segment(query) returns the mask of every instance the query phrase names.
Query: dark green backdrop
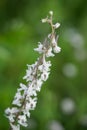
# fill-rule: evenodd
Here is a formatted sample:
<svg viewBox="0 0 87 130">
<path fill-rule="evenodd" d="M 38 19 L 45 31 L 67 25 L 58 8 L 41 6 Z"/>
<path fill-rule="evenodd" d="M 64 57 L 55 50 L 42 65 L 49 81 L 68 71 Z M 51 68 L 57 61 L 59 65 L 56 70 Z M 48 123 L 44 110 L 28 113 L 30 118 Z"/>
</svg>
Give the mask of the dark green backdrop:
<svg viewBox="0 0 87 130">
<path fill-rule="evenodd" d="M 52 62 L 51 73 L 49 78 L 47 82 L 45 82 L 40 93 L 38 93 L 38 102 L 37 106 L 35 110 L 31 112 L 31 118 L 29 121 L 29 128 L 22 128 L 22 130 L 63 130 L 63 128 L 66 130 L 87 130 L 87 1 L 85 0 L 43 0 L 45 1 L 39 0 L 1 0 L 0 3 L 0 130 L 8 130 L 9 126 L 8 121 L 5 117 L 4 112 L 5 109 L 10 106 L 19 83 L 23 81 L 22 78 L 25 74 L 26 64 L 31 64 L 35 61 L 38 56 L 36 52 L 33 51 L 34 48 L 37 47 L 37 42 L 42 41 L 45 37 L 50 31 L 49 27 L 47 25 L 41 23 L 40 20 L 46 16 L 50 10 L 54 10 L 54 22 L 58 20 L 61 24 L 60 30 L 56 32 L 60 35 L 59 41 L 59 45 L 62 49 L 61 53 L 56 55 L 55 57 L 50 59 Z"/>
</svg>

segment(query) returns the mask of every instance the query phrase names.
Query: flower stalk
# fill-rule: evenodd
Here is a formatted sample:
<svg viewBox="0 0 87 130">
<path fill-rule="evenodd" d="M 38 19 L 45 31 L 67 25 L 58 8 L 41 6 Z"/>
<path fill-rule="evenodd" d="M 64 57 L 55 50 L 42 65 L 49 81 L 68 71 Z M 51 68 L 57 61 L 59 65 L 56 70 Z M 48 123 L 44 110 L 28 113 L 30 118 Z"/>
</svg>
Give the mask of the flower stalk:
<svg viewBox="0 0 87 130">
<path fill-rule="evenodd" d="M 20 83 L 20 87 L 17 89 L 17 93 L 15 94 L 14 99 L 12 103 L 12 108 L 7 108 L 5 111 L 6 116 L 8 119 L 11 127 L 10 130 L 20 130 L 20 126 L 22 126 L 27 127 L 28 123 L 28 118 L 30 118 L 30 111 L 35 109 L 37 101 L 37 92 L 40 92 L 43 82 L 47 80 L 49 76 L 50 73 L 51 61 L 48 61 L 47 58 L 49 57 L 53 57 L 55 53 L 59 53 L 61 50 L 61 48 L 57 45 L 58 37 L 56 34 L 56 31 L 55 31 L 60 25 L 59 23 L 53 24 L 53 11 L 50 11 L 49 13 L 49 17 L 47 17 L 44 19 L 42 19 L 42 23 L 49 23 L 51 27 L 52 31 L 44 41 L 43 43 L 39 42 L 38 47 L 38 48 L 33 49 L 36 51 L 41 55 L 34 64 L 30 65 L 27 65 L 28 67 L 26 71 L 26 75 L 22 78 L 26 80 L 26 85 L 22 83 Z"/>
</svg>

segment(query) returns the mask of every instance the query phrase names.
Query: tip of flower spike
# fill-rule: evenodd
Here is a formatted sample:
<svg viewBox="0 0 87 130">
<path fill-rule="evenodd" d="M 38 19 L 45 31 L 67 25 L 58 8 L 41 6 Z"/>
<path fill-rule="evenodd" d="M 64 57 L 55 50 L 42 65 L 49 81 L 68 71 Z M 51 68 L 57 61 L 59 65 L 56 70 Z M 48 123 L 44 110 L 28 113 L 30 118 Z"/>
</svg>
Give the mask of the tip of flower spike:
<svg viewBox="0 0 87 130">
<path fill-rule="evenodd" d="M 52 17 L 53 14 L 53 11 L 49 11 L 49 13 Z"/>
</svg>

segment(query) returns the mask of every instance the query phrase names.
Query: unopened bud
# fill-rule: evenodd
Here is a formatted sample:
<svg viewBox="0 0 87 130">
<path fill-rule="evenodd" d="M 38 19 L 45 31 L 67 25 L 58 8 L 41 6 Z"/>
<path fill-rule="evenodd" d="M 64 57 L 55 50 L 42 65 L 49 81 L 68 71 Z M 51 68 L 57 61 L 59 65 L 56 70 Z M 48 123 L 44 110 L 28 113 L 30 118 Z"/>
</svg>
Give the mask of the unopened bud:
<svg viewBox="0 0 87 130">
<path fill-rule="evenodd" d="M 49 11 L 49 13 L 52 17 L 53 14 L 53 11 Z"/>
<path fill-rule="evenodd" d="M 47 19 L 43 19 L 41 20 L 42 22 L 43 23 L 47 22 Z"/>
</svg>

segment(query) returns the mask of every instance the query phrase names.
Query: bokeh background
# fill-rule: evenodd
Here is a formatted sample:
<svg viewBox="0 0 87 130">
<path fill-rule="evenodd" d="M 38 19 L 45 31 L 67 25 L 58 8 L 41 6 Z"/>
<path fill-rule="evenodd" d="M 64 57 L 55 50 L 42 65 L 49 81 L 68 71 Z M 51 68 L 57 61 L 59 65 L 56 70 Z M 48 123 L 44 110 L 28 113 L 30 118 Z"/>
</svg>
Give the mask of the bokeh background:
<svg viewBox="0 0 87 130">
<path fill-rule="evenodd" d="M 5 117 L 4 112 L 5 109 L 10 106 L 19 83 L 23 81 L 22 78 L 25 74 L 26 64 L 32 64 L 38 58 L 38 54 L 32 50 L 37 46 L 37 41 L 43 41 L 44 39 L 50 31 L 49 25 L 42 24 L 40 20 L 46 16 L 50 10 L 54 10 L 54 22 L 58 21 L 61 23 L 61 27 L 57 32 L 60 36 L 59 41 L 59 45 L 62 49 L 61 53 L 56 55 L 55 57 L 50 59 L 52 62 L 51 74 L 47 82 L 45 82 L 40 93 L 38 93 L 38 101 L 37 106 L 35 110 L 31 112 L 31 117 L 29 120 L 29 124 L 28 128 L 21 128 L 21 130 L 78 130 L 76 129 L 83 130 L 87 130 L 87 1 L 85 0 L 26 0 L 1 0 L 0 3 L 0 130 L 8 130 L 9 126 L 8 121 Z"/>
</svg>

